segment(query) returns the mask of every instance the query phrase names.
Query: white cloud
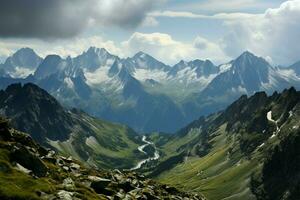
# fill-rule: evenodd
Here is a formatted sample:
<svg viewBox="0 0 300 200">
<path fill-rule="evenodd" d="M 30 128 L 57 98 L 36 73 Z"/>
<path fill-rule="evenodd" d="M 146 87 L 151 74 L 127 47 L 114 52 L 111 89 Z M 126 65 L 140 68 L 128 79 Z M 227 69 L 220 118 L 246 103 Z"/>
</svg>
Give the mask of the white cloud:
<svg viewBox="0 0 300 200">
<path fill-rule="evenodd" d="M 107 49 L 110 53 L 122 56 L 124 56 L 122 52 L 123 52 L 114 42 L 110 40 L 106 40 L 100 36 L 91 36 L 89 37 L 75 38 L 68 40 L 56 40 L 51 42 L 47 41 L 33 40 L 22 40 L 8 39 L 0 41 L 0 57 L 7 57 L 14 53 L 17 50 L 23 47 L 29 47 L 34 49 L 40 56 L 44 57 L 50 54 L 57 54 L 64 57 L 69 56 L 76 56 L 87 50 L 89 47 L 93 46 Z"/>
<path fill-rule="evenodd" d="M 282 3 L 280 7 L 275 9 L 269 9 L 262 15 L 258 15 L 248 19 L 242 19 L 234 21 L 226 21 L 225 26 L 230 30 L 223 39 L 222 46 L 227 54 L 234 57 L 242 51 L 247 49 L 256 53 L 262 56 L 267 57 L 277 64 L 290 64 L 293 62 L 300 60 L 300 47 L 299 43 L 300 27 L 299 18 L 300 20 L 300 0 L 293 0 Z"/>
<path fill-rule="evenodd" d="M 218 45 L 203 38 L 198 36 L 193 43 L 186 43 L 179 41 L 174 40 L 170 35 L 162 33 L 152 33 L 148 34 L 136 32 L 126 41 L 122 43 L 123 48 L 128 50 L 130 55 L 132 55 L 139 51 L 143 51 L 151 55 L 160 60 L 169 64 L 174 64 L 180 60 L 204 59 L 211 59 L 218 63 L 227 59 Z"/>
<path fill-rule="evenodd" d="M 170 64 L 175 64 L 181 60 L 204 59 L 210 59 L 217 63 L 225 62 L 228 58 L 217 44 L 199 36 L 189 43 L 187 43 L 173 39 L 170 35 L 162 33 L 142 33 L 136 32 L 131 35 L 129 39 L 123 42 L 117 44 L 110 40 L 106 40 L 100 36 L 94 36 L 83 38 L 75 38 L 71 40 L 64 40 L 54 41 L 51 43 L 47 41 L 33 40 L 11 40 L 11 39 L 0 42 L 1 47 L 0 56 L 6 57 L 23 47 L 29 47 L 34 49 L 40 56 L 44 57 L 50 54 L 57 54 L 63 57 L 69 56 L 69 55 L 73 57 L 78 55 L 85 51 L 90 47 L 93 46 L 106 49 L 111 53 L 120 57 L 125 57 L 132 56 L 139 51 L 143 51 L 153 56 L 163 62 Z"/>
<path fill-rule="evenodd" d="M 149 16 L 147 16 L 144 21 L 143 20 L 142 26 L 147 27 L 153 27 L 159 25 L 159 23 L 156 19 L 156 18 Z"/>
<path fill-rule="evenodd" d="M 66 56 L 70 55 L 71 56 L 75 56 L 80 54 L 84 51 L 86 51 L 89 47 L 93 46 L 101 48 L 104 48 L 110 52 L 110 53 L 118 55 L 123 56 L 122 51 L 114 42 L 110 40 L 106 40 L 100 36 L 89 36 L 91 37 L 81 38 L 75 38 L 71 40 L 67 41 L 55 42 L 52 46 L 52 48 L 46 49 L 42 48 L 38 51 L 40 51 L 42 55 L 54 54 L 58 54 L 62 56 Z"/>
<path fill-rule="evenodd" d="M 260 9 L 269 8 L 275 5 L 276 2 L 269 1 L 255 0 L 207 0 L 203 0 L 201 1 L 187 2 L 185 1 L 181 3 L 177 4 L 178 5 L 172 8 L 176 10 L 181 10 L 194 11 L 207 13 L 207 12 L 211 13 L 230 12 L 235 12 L 243 10 L 243 11 L 248 10 L 256 10 Z"/>
<path fill-rule="evenodd" d="M 244 19 L 251 18 L 258 15 L 254 14 L 246 13 L 220 13 L 212 15 L 194 14 L 196 13 L 191 12 L 173 11 L 155 11 L 148 14 L 148 15 L 152 17 L 162 17 L 181 18 L 185 18 L 204 19 L 212 19 L 229 20 Z"/>
</svg>

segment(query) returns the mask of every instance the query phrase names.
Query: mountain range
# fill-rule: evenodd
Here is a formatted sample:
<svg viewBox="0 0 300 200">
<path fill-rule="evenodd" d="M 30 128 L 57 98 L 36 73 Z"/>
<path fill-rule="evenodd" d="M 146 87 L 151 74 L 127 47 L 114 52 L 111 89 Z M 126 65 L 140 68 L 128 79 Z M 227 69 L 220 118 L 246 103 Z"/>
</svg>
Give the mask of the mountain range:
<svg viewBox="0 0 300 200">
<path fill-rule="evenodd" d="M 244 94 L 251 95 L 258 91 L 265 91 L 269 94 L 275 91 L 281 91 L 285 88 L 291 87 L 300 88 L 299 62 L 286 68 L 272 66 L 265 59 L 256 56 L 249 52 L 245 52 L 236 59 L 224 64 L 217 66 L 208 60 L 181 61 L 173 66 L 166 65 L 145 53 L 139 52 L 132 57 L 124 59 L 111 54 L 103 48 L 92 47 L 78 56 L 63 58 L 58 55 L 49 55 L 42 59 L 31 49 L 27 48 L 20 49 L 1 65 L 0 88 L 5 89 L 9 84 L 19 82 L 24 83 L 31 82 L 36 84 L 47 91 L 65 106 L 79 108 L 93 116 L 128 125 L 138 132 L 151 132 L 155 131 L 171 133 L 203 115 L 207 115 L 223 109 Z"/>
<path fill-rule="evenodd" d="M 39 199 L 35 196 L 42 196 L 48 199 L 54 195 L 64 199 L 60 194 L 86 196 L 94 195 L 93 199 L 100 198 L 95 192 L 106 197 L 114 195 L 143 195 L 142 199 L 154 198 L 154 196 L 169 198 L 176 196 L 184 196 L 188 198 L 188 194 L 180 192 L 176 188 L 193 194 L 191 199 L 234 200 L 238 199 L 255 200 L 298 200 L 300 196 L 300 156 L 299 146 L 300 138 L 300 93 L 293 88 L 286 89 L 281 93 L 275 92 L 270 96 L 265 92 L 258 92 L 251 96 L 243 95 L 224 110 L 210 115 L 201 117 L 172 134 L 153 132 L 143 137 L 126 126 L 108 122 L 92 117 L 80 110 L 63 108 L 59 102 L 46 91 L 31 83 L 23 84 L 13 84 L 0 91 L 0 114 L 10 119 L 9 123 L 0 117 L 0 198 Z M 161 184 L 151 181 L 144 182 L 144 176 L 154 179 Z M 143 197 L 145 188 L 153 197 Z M 151 159 L 154 149 L 158 159 Z M 71 182 L 76 185 L 71 189 L 67 185 Z M 110 173 L 109 169 L 120 169 L 125 172 L 115 170 Z M 24 187 L 22 191 L 13 185 Z M 144 175 L 137 176 L 132 170 Z M 15 130 L 26 131 L 28 135 Z M 95 175 L 102 178 L 94 179 Z M 8 182 L 12 187 L 6 187 Z M 23 186 L 30 182 L 30 186 Z M 36 144 L 32 138 L 41 145 Z"/>
</svg>

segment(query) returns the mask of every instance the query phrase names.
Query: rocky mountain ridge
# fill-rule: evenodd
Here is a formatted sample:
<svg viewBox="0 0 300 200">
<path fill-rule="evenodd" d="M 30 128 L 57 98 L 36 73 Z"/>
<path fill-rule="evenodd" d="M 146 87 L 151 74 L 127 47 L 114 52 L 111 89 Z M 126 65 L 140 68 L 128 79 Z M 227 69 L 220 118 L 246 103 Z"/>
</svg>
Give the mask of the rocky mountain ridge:
<svg viewBox="0 0 300 200">
<path fill-rule="evenodd" d="M 223 111 L 208 116 L 200 118 L 170 137 L 159 134 L 150 135 L 151 140 L 156 143 L 161 156 L 160 161 L 144 167 L 144 171 L 150 170 L 150 176 L 156 177 L 161 182 L 182 187 L 187 190 L 200 192 L 208 199 L 251 199 L 273 200 L 286 199 L 295 200 L 300 197 L 299 191 L 300 183 L 299 175 L 300 171 L 299 162 L 300 149 L 298 144 L 300 136 L 299 122 L 300 116 L 300 93 L 293 88 L 284 90 L 281 94 L 276 92 L 269 96 L 264 92 L 258 92 L 248 98 L 245 94 Z"/>
</svg>

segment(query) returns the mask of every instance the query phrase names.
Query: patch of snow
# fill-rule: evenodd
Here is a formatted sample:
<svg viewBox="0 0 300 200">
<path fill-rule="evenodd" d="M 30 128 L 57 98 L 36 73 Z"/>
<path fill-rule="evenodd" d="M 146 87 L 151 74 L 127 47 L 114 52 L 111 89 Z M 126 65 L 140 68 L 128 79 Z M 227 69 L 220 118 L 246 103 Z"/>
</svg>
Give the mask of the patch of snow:
<svg viewBox="0 0 300 200">
<path fill-rule="evenodd" d="M 237 87 L 233 87 L 231 88 L 232 92 L 237 93 L 243 93 L 247 94 L 248 93 L 246 89 L 247 88 L 241 87 L 243 86 L 239 86 Z"/>
<path fill-rule="evenodd" d="M 113 91 L 115 94 L 117 91 L 121 91 L 124 87 L 124 83 L 118 78 L 113 78 L 101 84 L 103 85 L 102 89 L 103 87 L 103 91 Z"/>
<path fill-rule="evenodd" d="M 86 69 L 84 69 L 84 76 L 85 76 L 87 80 L 87 84 L 90 85 L 96 85 L 109 80 L 110 79 L 111 79 L 108 75 L 109 70 L 111 65 L 104 65 L 106 66 L 101 66 L 97 69 L 94 71 L 89 71 Z"/>
<path fill-rule="evenodd" d="M 221 74 L 222 73 L 229 71 L 231 69 L 232 65 L 231 63 L 227 63 L 229 64 L 224 64 L 219 67 L 220 71 L 219 73 Z"/>
<path fill-rule="evenodd" d="M 9 72 L 9 75 L 13 78 L 25 78 L 31 74 L 33 74 L 35 70 L 30 69 L 23 67 L 15 67 L 15 71 L 13 72 Z"/>
<path fill-rule="evenodd" d="M 292 80 L 297 81 L 299 81 L 300 79 L 300 77 L 297 76 L 294 70 L 290 69 L 278 69 L 277 72 L 282 78 L 289 82 Z"/>
<path fill-rule="evenodd" d="M 263 81 L 262 84 L 261 89 L 264 90 L 270 90 L 276 88 L 278 88 L 280 86 L 280 82 L 279 84 L 278 79 L 280 75 L 273 69 L 271 69 L 270 71 L 269 69 L 268 79 L 269 81 L 265 83 Z"/>
<path fill-rule="evenodd" d="M 136 68 L 134 74 L 133 73 L 134 78 L 135 78 L 141 81 L 144 81 L 148 79 L 152 79 L 159 82 L 162 81 L 166 80 L 167 76 L 167 73 L 162 70 L 158 70 L 156 69 L 154 70 L 146 69 Z"/>
<path fill-rule="evenodd" d="M 140 56 L 141 58 L 145 58 L 146 56 L 143 52 Z"/>
<path fill-rule="evenodd" d="M 267 114 L 267 118 L 270 122 L 275 123 L 276 127 L 276 130 L 270 138 L 272 138 L 276 136 L 279 131 L 280 133 L 280 129 L 278 125 L 278 121 L 275 121 L 272 117 L 272 111 L 269 111 Z"/>
<path fill-rule="evenodd" d="M 64 77 L 64 82 L 67 86 L 68 88 L 73 89 L 74 88 L 74 84 L 72 80 L 70 79 L 72 78 L 67 77 L 65 79 Z"/>
<path fill-rule="evenodd" d="M 110 66 L 114 64 L 113 63 L 115 62 L 115 59 L 108 59 L 106 62 L 106 66 Z"/>
<path fill-rule="evenodd" d="M 272 119 L 272 111 L 269 111 L 267 114 L 267 118 L 270 122 L 277 123 L 276 121 Z"/>
</svg>

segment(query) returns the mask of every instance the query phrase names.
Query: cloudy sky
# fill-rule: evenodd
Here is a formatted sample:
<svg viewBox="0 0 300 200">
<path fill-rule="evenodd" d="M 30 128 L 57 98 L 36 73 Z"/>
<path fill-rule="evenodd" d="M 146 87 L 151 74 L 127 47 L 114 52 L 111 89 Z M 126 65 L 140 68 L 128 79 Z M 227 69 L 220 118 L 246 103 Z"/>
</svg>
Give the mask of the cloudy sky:
<svg viewBox="0 0 300 200">
<path fill-rule="evenodd" d="M 169 64 L 174 64 L 180 60 L 203 59 L 210 59 L 216 63 L 226 62 L 247 50 L 264 57 L 274 64 L 288 65 L 300 60 L 300 0 L 293 0 L 287 1 L 279 0 L 191 0 L 62 0 L 0 0 L 0 59 L 3 59 L 20 47 L 31 47 L 42 56 L 55 53 L 64 56 L 70 55 L 75 56 L 91 46 L 102 47 L 114 54 L 124 57 L 131 56 L 141 50 Z"/>
</svg>

